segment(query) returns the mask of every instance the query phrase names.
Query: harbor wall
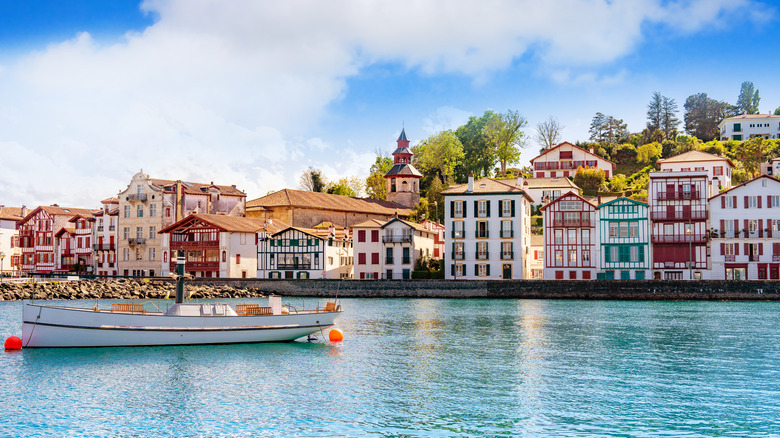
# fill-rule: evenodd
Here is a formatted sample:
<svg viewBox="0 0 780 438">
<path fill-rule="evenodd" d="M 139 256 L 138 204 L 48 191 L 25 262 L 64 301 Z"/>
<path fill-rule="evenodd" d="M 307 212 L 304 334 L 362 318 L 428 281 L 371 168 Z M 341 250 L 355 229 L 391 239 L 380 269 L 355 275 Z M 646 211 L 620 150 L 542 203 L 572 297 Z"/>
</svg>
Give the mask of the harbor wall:
<svg viewBox="0 0 780 438">
<path fill-rule="evenodd" d="M 727 281 L 587 280 L 488 280 L 484 281 L 444 280 L 281 280 L 255 279 L 209 279 L 192 279 L 186 284 L 187 291 L 194 298 L 248 298 L 274 294 L 288 296 L 358 298 L 503 298 L 558 299 L 640 300 L 749 300 L 780 301 L 780 281 Z M 174 296 L 174 285 L 169 279 L 147 280 L 110 279 L 106 280 L 84 280 L 72 282 L 0 283 L 0 300 L 35 299 L 155 299 Z"/>
</svg>

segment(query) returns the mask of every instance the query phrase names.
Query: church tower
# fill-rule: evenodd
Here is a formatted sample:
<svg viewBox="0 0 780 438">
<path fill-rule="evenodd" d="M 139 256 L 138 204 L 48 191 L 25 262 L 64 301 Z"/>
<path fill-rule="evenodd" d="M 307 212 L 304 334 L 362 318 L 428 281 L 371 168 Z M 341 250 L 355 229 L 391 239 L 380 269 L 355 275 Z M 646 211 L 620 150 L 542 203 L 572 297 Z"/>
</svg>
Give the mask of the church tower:
<svg viewBox="0 0 780 438">
<path fill-rule="evenodd" d="M 392 153 L 394 161 L 394 165 L 385 176 L 386 180 L 387 196 L 387 200 L 412 209 L 416 207 L 420 199 L 419 184 L 422 175 L 412 164 L 412 158 L 413 154 L 409 148 L 409 141 L 406 136 L 405 129 L 403 129 L 397 141 L 397 149 Z"/>
</svg>

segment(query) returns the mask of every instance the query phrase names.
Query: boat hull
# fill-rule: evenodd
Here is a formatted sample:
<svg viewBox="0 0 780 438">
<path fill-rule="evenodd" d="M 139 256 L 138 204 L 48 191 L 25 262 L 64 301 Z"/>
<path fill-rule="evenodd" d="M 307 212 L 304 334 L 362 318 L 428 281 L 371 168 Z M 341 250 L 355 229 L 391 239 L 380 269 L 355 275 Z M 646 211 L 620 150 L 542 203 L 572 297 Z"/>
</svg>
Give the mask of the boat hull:
<svg viewBox="0 0 780 438">
<path fill-rule="evenodd" d="M 156 346 L 165 345 L 186 345 L 279 342 L 291 341 L 331 327 L 342 312 L 307 312 L 276 315 L 234 316 L 174 316 L 159 314 L 140 314 L 101 312 L 92 310 L 39 304 L 25 301 L 23 305 L 22 345 L 26 348 L 60 347 Z"/>
</svg>

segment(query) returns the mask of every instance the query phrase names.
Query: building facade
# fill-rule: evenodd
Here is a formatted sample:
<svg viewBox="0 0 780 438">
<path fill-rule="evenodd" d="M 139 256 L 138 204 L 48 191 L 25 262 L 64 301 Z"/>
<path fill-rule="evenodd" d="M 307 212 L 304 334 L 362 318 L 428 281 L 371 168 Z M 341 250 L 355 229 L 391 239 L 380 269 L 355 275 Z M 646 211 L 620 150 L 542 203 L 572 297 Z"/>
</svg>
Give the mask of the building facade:
<svg viewBox="0 0 780 438">
<path fill-rule="evenodd" d="M 530 251 L 531 279 L 544 279 L 544 235 L 532 234 L 530 237 L 531 246 Z"/>
<path fill-rule="evenodd" d="M 708 223 L 707 195 L 710 185 L 707 172 L 701 171 L 668 172 L 651 172 L 648 194 L 651 224 L 652 264 L 653 279 L 703 279 L 703 272 L 709 269 L 708 258 Z"/>
<path fill-rule="evenodd" d="M 722 141 L 731 140 L 738 140 L 736 141 L 748 140 L 755 137 L 761 137 L 767 139 L 775 139 L 780 138 L 780 116 L 768 114 L 742 114 L 744 115 L 726 118 L 721 121 L 718 126 L 720 130 L 720 137 Z"/>
<path fill-rule="evenodd" d="M 531 178 L 523 180 L 523 189 L 533 200 L 533 207 L 539 207 L 550 202 L 569 192 L 579 193 L 579 188 L 571 179 L 564 177 L 540 178 Z"/>
<path fill-rule="evenodd" d="M 445 199 L 445 246 L 445 279 L 530 279 L 530 220 L 532 199 L 522 188 L 522 180 L 501 180 L 486 178 L 476 181 L 471 175 L 467 184 L 454 185 L 441 193 Z"/>
<path fill-rule="evenodd" d="M 705 196 L 713 196 L 723 189 L 727 189 L 732 187 L 732 171 L 734 166 L 730 159 L 700 151 L 691 151 L 665 159 L 658 160 L 661 172 L 707 172 L 708 184 Z"/>
<path fill-rule="evenodd" d="M 382 260 L 383 244 L 381 235 L 382 231 L 382 226 L 387 222 L 373 219 L 354 225 L 352 229 L 354 261 L 354 279 L 378 279 L 383 278 L 383 265 Z"/>
<path fill-rule="evenodd" d="M 240 278 L 254 278 L 257 272 L 257 233 L 263 226 L 263 220 L 221 215 L 195 213 L 159 231 L 164 248 L 169 248 L 168 252 L 161 254 L 162 261 L 169 264 L 168 268 L 169 272 L 175 272 L 177 256 L 185 256 L 185 272 L 197 277 Z"/>
<path fill-rule="evenodd" d="M 614 175 L 615 164 L 593 153 L 568 142 L 563 142 L 552 148 L 545 150 L 541 154 L 530 161 L 536 178 L 540 178 L 573 177 L 579 167 L 588 168 L 598 168 L 603 170 L 607 179 Z"/>
<path fill-rule="evenodd" d="M 597 279 L 650 279 L 650 243 L 649 208 L 647 204 L 626 198 L 618 199 L 599 205 L 597 212 L 598 225 L 597 238 L 599 249 L 597 253 L 598 266 Z"/>
<path fill-rule="evenodd" d="M 444 257 L 445 239 L 444 237 L 445 233 L 445 228 L 443 224 L 426 219 L 420 223 L 424 228 L 434 233 L 434 246 L 432 258 L 436 259 L 441 259 Z"/>
<path fill-rule="evenodd" d="M 545 259 L 544 278 L 548 279 L 587 280 L 596 278 L 596 211 L 596 206 L 574 193 L 570 192 L 542 207 L 544 226 L 544 255 Z"/>
<path fill-rule="evenodd" d="M 712 269 L 707 274 L 707 278 L 718 280 L 731 280 L 780 279 L 780 180 L 767 176 L 761 176 L 708 199 L 711 218 L 711 253 Z"/>
<path fill-rule="evenodd" d="M 337 229 L 333 227 L 326 229 L 288 227 L 273 234 L 267 233 L 257 240 L 258 262 L 257 277 L 275 279 L 307 279 L 314 278 L 341 279 L 352 278 L 353 272 L 353 258 L 352 239 L 347 229 Z"/>
<path fill-rule="evenodd" d="M 432 258 L 434 251 L 434 245 L 435 233 L 418 224 L 400 219 L 392 219 L 381 226 L 382 235 L 383 251 L 381 259 L 383 263 L 382 270 L 384 279 L 411 279 L 411 273 L 418 259 L 424 257 Z"/>
<path fill-rule="evenodd" d="M 93 226 L 94 274 L 101 276 L 116 276 L 118 272 L 116 256 L 117 232 L 117 227 L 119 212 L 119 202 L 117 198 L 109 198 L 101 201 L 102 206 L 100 210 L 94 214 L 95 221 Z"/>
<path fill-rule="evenodd" d="M 87 209 L 60 207 L 56 204 L 51 206 L 40 206 L 31 211 L 22 219 L 18 223 L 20 245 L 22 253 L 21 268 L 22 273 L 52 273 L 62 261 L 55 240 L 55 233 L 64 228 L 72 227 L 70 221 L 76 214 L 84 218 L 92 218 L 92 212 Z"/>
<path fill-rule="evenodd" d="M 127 188 L 118 193 L 119 207 L 117 247 L 118 268 L 120 275 L 145 276 L 166 276 L 170 270 L 170 262 L 162 258 L 170 250 L 157 235 L 159 231 L 192 214 L 211 214 L 241 217 L 245 215 L 246 195 L 234 186 L 222 186 L 192 182 L 154 179 L 141 171 L 135 174 Z"/>
<path fill-rule="evenodd" d="M 26 214 L 26 208 L 7 207 L 0 205 L 0 277 L 5 276 L 18 276 L 21 268 L 21 259 L 22 253 L 19 240 L 19 232 L 17 228 L 18 223 Z"/>
</svg>

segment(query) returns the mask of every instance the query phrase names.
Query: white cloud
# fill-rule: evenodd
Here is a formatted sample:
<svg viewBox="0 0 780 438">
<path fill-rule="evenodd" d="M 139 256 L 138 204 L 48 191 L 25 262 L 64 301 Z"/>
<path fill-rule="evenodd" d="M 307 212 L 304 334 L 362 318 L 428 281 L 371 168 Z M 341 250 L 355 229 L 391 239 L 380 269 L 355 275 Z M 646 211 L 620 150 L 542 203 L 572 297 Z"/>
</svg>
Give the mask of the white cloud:
<svg viewBox="0 0 780 438">
<path fill-rule="evenodd" d="M 97 42 L 86 32 L 0 65 L 0 148 L 0 202 L 7 205 L 53 203 L 89 207 L 124 188 L 134 172 L 141 168 L 156 177 L 235 184 L 254 197 L 282 187 L 297 187 L 300 172 L 310 166 L 322 168 L 331 179 L 366 173 L 375 153 L 350 146 L 343 148 L 316 137 L 318 123 L 330 103 L 346 96 L 346 80 L 374 61 L 398 63 L 431 75 L 454 73 L 484 78 L 526 55 L 561 71 L 557 79 L 579 83 L 622 80 L 624 72 L 601 78 L 587 72 L 569 73 L 572 68 L 602 65 L 631 52 L 642 37 L 642 27 L 656 22 L 682 32 L 694 32 L 720 19 L 725 13 L 752 6 L 750 0 L 666 2 L 660 0 L 458 1 L 449 0 L 368 2 L 361 0 L 241 1 L 221 2 L 202 0 L 148 0 L 141 7 L 159 19 L 141 32 L 129 32 L 119 42 Z M 469 114 L 453 107 L 442 107 L 422 123 L 426 133 L 463 123 Z"/>
</svg>

